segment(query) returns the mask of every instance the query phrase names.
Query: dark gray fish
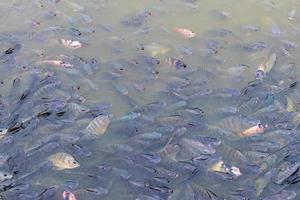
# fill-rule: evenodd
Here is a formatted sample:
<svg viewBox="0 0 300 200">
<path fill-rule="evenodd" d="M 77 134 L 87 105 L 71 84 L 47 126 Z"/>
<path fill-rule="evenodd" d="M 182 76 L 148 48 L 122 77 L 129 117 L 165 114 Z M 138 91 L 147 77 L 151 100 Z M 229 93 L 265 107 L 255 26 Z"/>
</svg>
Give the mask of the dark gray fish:
<svg viewBox="0 0 300 200">
<path fill-rule="evenodd" d="M 79 37 L 82 36 L 82 32 L 79 30 L 75 28 L 71 27 L 68 31 L 71 36 Z"/>
<path fill-rule="evenodd" d="M 179 46 L 181 47 L 178 47 L 179 52 L 185 55 L 192 55 L 193 53 L 193 52 L 192 48 L 184 46 Z"/>
<path fill-rule="evenodd" d="M 261 30 L 261 27 L 260 26 L 248 24 L 249 25 L 244 25 L 242 26 L 242 30 L 249 32 L 257 32 Z"/>
<path fill-rule="evenodd" d="M 149 164 L 151 163 L 156 165 L 160 163 L 162 159 L 161 158 L 159 154 L 157 153 L 142 153 L 138 155 L 137 158 L 138 159 L 139 159 L 143 162 L 148 162 Z"/>
<path fill-rule="evenodd" d="M 252 44 L 243 44 L 242 43 L 241 48 L 244 50 L 248 52 L 251 52 L 260 51 L 268 47 L 267 43 L 266 43 L 262 41 L 257 41 L 259 42 L 256 42 Z"/>
<path fill-rule="evenodd" d="M 211 29 L 210 34 L 212 34 L 214 36 L 223 37 L 228 36 L 232 36 L 233 34 L 234 33 L 230 30 L 225 28 L 220 28 L 212 30 Z"/>
<path fill-rule="evenodd" d="M 104 188 L 100 188 L 100 187 L 98 188 L 93 188 L 81 189 L 74 191 L 74 196 L 75 194 L 76 199 L 80 200 L 81 199 L 85 199 L 89 200 L 103 198 L 103 196 L 108 194 L 108 190 Z"/>
<path fill-rule="evenodd" d="M 91 155 L 92 154 L 88 149 L 83 146 L 79 145 L 81 144 L 71 143 L 67 143 L 69 144 L 64 144 L 63 148 L 72 155 L 76 157 L 77 158 L 83 157 L 87 157 Z"/>
<path fill-rule="evenodd" d="M 227 12 L 220 10 L 216 9 L 212 9 L 211 11 L 210 9 L 210 14 L 215 17 L 219 19 L 225 20 L 226 19 L 231 15 Z"/>
<path fill-rule="evenodd" d="M 139 29 L 134 33 L 136 34 L 143 35 L 148 34 L 151 30 L 151 28 L 149 27 L 143 27 Z"/>
<path fill-rule="evenodd" d="M 166 107 L 167 104 L 165 102 L 161 101 L 155 101 L 157 102 L 152 102 L 148 104 L 144 105 L 140 107 L 133 112 L 135 112 L 147 115 L 148 114 L 157 114 Z"/>
<path fill-rule="evenodd" d="M 213 148 L 214 147 L 208 146 L 204 144 L 199 141 L 185 138 L 183 138 L 180 142 L 180 144 L 182 147 L 184 149 L 189 153 L 191 157 L 196 157 L 202 154 L 213 154 L 217 151 Z"/>
<path fill-rule="evenodd" d="M 119 177 L 124 179 L 127 180 L 131 177 L 131 175 L 127 170 L 119 168 L 113 167 L 111 171 L 111 173 L 117 176 L 119 176 Z"/>
<path fill-rule="evenodd" d="M 160 64 L 160 60 L 157 58 L 149 56 L 142 55 L 141 57 L 144 62 L 151 66 L 155 66 Z"/>
<path fill-rule="evenodd" d="M 273 179 L 274 182 L 278 184 L 281 184 L 287 179 L 291 176 L 298 170 L 299 164 L 295 164 L 290 162 L 284 162 L 279 166 L 278 171 L 275 175 Z"/>
<path fill-rule="evenodd" d="M 2 124 L 4 120 L 8 119 L 9 118 L 11 114 L 10 113 L 10 107 L 7 101 L 0 95 L 0 124 Z"/>
<path fill-rule="evenodd" d="M 272 33 L 273 37 L 280 37 L 281 35 L 281 31 L 279 27 L 276 23 L 273 23 L 272 26 Z"/>
<path fill-rule="evenodd" d="M 14 174 L 18 174 L 23 171 L 26 170 L 27 158 L 25 152 L 21 150 L 16 150 L 16 152 L 11 155 L 10 156 L 7 160 L 7 163 L 10 169 L 10 171 L 14 173 Z"/>
<path fill-rule="evenodd" d="M 101 24 L 100 26 L 102 30 L 103 30 L 110 33 L 115 32 L 115 30 L 111 25 L 107 24 Z"/>
<path fill-rule="evenodd" d="M 20 91 L 21 93 L 20 89 L 21 81 L 19 78 L 17 78 L 13 80 L 13 84 L 11 90 L 10 89 L 10 94 L 8 95 L 8 99 L 10 99 L 13 103 L 20 95 Z"/>
<path fill-rule="evenodd" d="M 64 188 L 62 189 L 69 190 L 74 190 L 78 188 L 79 184 L 79 182 L 74 180 L 68 180 L 66 181 L 65 181 L 60 185 Z"/>
<path fill-rule="evenodd" d="M 151 194 L 153 195 L 138 194 L 137 198 L 134 200 L 162 200 L 164 199 L 158 196 L 159 195 Z"/>
<path fill-rule="evenodd" d="M 19 50 L 23 47 L 22 46 L 21 44 L 15 44 L 14 46 L 8 49 L 4 52 L 4 54 L 9 55 L 10 54 L 17 53 L 19 51 L 21 51 Z"/>
<path fill-rule="evenodd" d="M 148 17 L 151 16 L 151 12 L 147 11 L 142 11 L 144 12 L 141 12 L 134 16 L 129 17 L 126 19 L 121 21 L 122 24 L 129 27 L 138 27 L 142 26 Z"/>
<path fill-rule="evenodd" d="M 58 189 L 55 187 L 49 187 L 51 188 L 46 188 L 46 189 L 39 193 L 38 198 L 38 200 L 50 200 L 55 198 L 58 192 Z"/>
<path fill-rule="evenodd" d="M 178 69 L 182 69 L 187 68 L 187 65 L 181 60 L 176 58 L 170 57 L 171 58 L 167 58 L 166 60 L 169 65 L 175 67 L 178 71 Z"/>
<path fill-rule="evenodd" d="M 263 198 L 263 200 L 290 200 L 295 199 L 295 198 L 297 195 L 295 191 L 289 190 L 283 190 L 273 195 Z"/>
</svg>

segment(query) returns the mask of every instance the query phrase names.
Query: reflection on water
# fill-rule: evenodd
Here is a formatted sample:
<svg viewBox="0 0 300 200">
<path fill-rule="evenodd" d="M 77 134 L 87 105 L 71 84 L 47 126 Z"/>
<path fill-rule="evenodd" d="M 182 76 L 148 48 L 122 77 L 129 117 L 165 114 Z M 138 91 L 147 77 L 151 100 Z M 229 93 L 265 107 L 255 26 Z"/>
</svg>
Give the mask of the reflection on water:
<svg viewBox="0 0 300 200">
<path fill-rule="evenodd" d="M 296 199 L 299 194 L 299 108 L 300 96 L 298 82 L 298 40 L 300 28 L 299 1 L 244 0 L 242 6 L 238 1 L 230 0 L 199 1 L 195 0 L 152 1 L 140 0 L 35 0 L 28 2 L 15 0 L 0 2 L 0 95 L 0 179 L 1 199 L 62 199 L 66 200 L 83 199 L 238 199 Z"/>
</svg>

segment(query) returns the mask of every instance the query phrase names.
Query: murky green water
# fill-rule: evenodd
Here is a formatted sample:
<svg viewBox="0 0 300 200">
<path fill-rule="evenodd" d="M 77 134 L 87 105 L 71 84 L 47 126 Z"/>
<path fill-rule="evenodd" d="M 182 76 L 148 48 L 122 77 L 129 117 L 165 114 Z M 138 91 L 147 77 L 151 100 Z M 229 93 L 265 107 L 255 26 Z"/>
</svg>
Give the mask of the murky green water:
<svg viewBox="0 0 300 200">
<path fill-rule="evenodd" d="M 63 199 L 63 191 L 73 192 L 77 199 L 246 199 L 299 199 L 298 171 L 294 172 L 282 181 L 276 181 L 276 174 L 283 163 L 289 163 L 298 170 L 298 159 L 299 146 L 289 148 L 292 141 L 298 141 L 299 90 L 291 85 L 297 83 L 299 75 L 298 63 L 299 55 L 298 39 L 300 32 L 300 1 L 245 0 L 241 2 L 234 0 L 125 0 L 34 0 L 30 1 L 13 0 L 0 2 L 0 94 L 6 103 L 1 103 L 0 128 L 6 130 L 0 145 L 1 153 L 9 158 L 2 163 L 1 169 L 13 174 L 13 178 L 1 182 L 1 194 L 8 199 Z M 49 163 L 48 157 L 59 151 L 69 152 L 81 166 L 73 169 L 57 170 Z M 110 122 L 104 134 L 88 137 L 85 129 L 93 119 L 100 115 L 110 116 Z M 277 58 L 270 71 L 265 71 L 262 80 L 256 77 L 258 65 L 267 63 L 273 53 Z M 258 124 L 265 126 L 264 134 L 255 132 L 246 137 L 240 133 Z M 83 46 L 77 49 L 64 47 L 60 39 L 79 41 Z M 186 38 L 174 29 L 183 27 L 196 33 L 195 37 Z M 187 67 L 177 66 L 166 61 L 171 58 L 175 58 L 184 63 Z M 212 169 L 218 161 L 224 161 L 223 172 Z M 55 109 L 48 104 L 59 99 L 63 105 Z M 48 61 L 63 61 L 72 67 L 58 66 Z M 13 82 L 20 79 L 19 91 L 12 92 Z M 38 93 L 38 88 L 56 83 L 54 87 Z M 162 153 L 169 145 L 179 146 L 166 153 Z M 233 167 L 237 167 L 242 175 L 231 172 Z M 152 107 L 141 107 L 154 102 L 158 104 Z M 65 182 L 69 180 L 76 182 L 72 187 Z M 72 103 L 86 108 L 71 107 Z M 27 186 L 17 190 L 19 184 Z M 18 43 L 19 47 L 9 52 Z M 257 85 L 248 84 L 254 80 Z M 191 141 L 198 141 L 197 145 Z"/>
</svg>

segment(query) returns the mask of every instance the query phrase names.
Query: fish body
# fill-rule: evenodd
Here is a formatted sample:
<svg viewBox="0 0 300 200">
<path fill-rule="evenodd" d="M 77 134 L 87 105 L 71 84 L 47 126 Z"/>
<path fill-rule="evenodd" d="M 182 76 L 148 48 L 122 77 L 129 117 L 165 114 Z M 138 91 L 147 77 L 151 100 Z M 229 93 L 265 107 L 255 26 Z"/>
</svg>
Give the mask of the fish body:
<svg viewBox="0 0 300 200">
<path fill-rule="evenodd" d="M 69 68 L 73 66 L 72 64 L 64 62 L 65 61 L 57 60 L 45 60 L 40 63 L 42 64 L 48 64 L 56 67 Z"/>
<path fill-rule="evenodd" d="M 79 41 L 75 40 L 71 40 L 61 39 L 60 41 L 62 45 L 66 48 L 75 49 L 81 48 L 82 47 L 82 43 Z"/>
<path fill-rule="evenodd" d="M 56 167 L 57 170 L 72 169 L 79 167 L 80 165 L 75 159 L 73 156 L 67 153 L 63 152 L 59 152 L 52 155 L 48 158 L 52 163 L 54 167 Z"/>
<path fill-rule="evenodd" d="M 76 197 L 72 192 L 68 191 L 64 191 L 62 194 L 63 198 L 63 200 L 77 200 Z"/>
<path fill-rule="evenodd" d="M 167 58 L 166 61 L 169 65 L 175 67 L 177 69 L 187 68 L 186 67 L 188 66 L 181 60 L 176 58 L 170 57 L 171 58 Z"/>
<path fill-rule="evenodd" d="M 260 133 L 264 133 L 265 126 L 261 125 L 263 124 L 260 124 L 256 125 L 245 130 L 240 134 L 243 136 L 250 136 L 255 135 Z"/>
<path fill-rule="evenodd" d="M 86 128 L 85 130 L 88 134 L 97 135 L 101 135 L 105 133 L 109 124 L 110 124 L 110 116 L 108 115 L 100 115 L 92 120 Z"/>
<path fill-rule="evenodd" d="M 175 26 L 174 31 L 178 33 L 185 38 L 192 38 L 196 36 L 196 34 L 192 31 L 188 29 L 184 28 L 180 28 L 176 27 Z"/>
<path fill-rule="evenodd" d="M 152 43 L 150 44 L 145 46 L 146 51 L 150 53 L 151 55 L 151 56 L 155 57 L 157 56 L 166 54 L 170 49 L 167 47 L 161 44 L 157 43 Z"/>
</svg>

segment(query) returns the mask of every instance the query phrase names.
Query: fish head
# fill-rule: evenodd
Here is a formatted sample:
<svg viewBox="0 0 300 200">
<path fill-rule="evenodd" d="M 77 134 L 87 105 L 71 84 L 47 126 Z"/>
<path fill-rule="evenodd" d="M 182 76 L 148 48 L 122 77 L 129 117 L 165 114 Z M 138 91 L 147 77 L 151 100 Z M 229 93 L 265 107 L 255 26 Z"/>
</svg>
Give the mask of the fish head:
<svg viewBox="0 0 300 200">
<path fill-rule="evenodd" d="M 196 34 L 192 31 L 188 31 L 186 34 L 186 35 L 188 38 L 192 38 L 196 36 Z"/>
<path fill-rule="evenodd" d="M 4 171 L 0 171 L 0 182 L 7 180 L 9 180 L 13 178 L 13 175 L 11 173 Z"/>
<path fill-rule="evenodd" d="M 77 200 L 75 196 L 72 192 L 68 191 L 64 191 L 62 195 L 63 196 L 63 200 Z"/>
<path fill-rule="evenodd" d="M 68 168 L 72 169 L 75 168 L 79 167 L 80 165 L 74 158 L 70 157 L 69 156 L 66 160 Z"/>
</svg>

